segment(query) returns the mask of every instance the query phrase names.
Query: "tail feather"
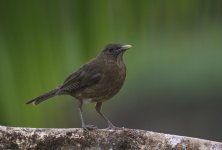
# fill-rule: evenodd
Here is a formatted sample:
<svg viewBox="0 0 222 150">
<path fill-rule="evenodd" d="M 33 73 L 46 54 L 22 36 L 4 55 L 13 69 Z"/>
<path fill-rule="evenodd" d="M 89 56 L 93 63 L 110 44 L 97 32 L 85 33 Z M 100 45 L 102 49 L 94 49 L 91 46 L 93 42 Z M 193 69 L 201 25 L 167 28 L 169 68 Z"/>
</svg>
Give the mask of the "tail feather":
<svg viewBox="0 0 222 150">
<path fill-rule="evenodd" d="M 57 93 L 58 89 L 53 89 L 55 90 L 52 90 L 46 93 L 31 100 L 26 103 L 27 104 L 31 104 L 31 103 L 35 105 L 36 105 L 48 99 L 57 95 Z"/>
</svg>

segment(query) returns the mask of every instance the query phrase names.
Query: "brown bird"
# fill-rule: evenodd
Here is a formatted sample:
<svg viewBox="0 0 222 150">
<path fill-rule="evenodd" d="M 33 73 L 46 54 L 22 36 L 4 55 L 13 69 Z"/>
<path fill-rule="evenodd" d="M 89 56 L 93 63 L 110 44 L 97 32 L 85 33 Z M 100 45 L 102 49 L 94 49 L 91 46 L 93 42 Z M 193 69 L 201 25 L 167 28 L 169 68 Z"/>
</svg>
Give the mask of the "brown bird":
<svg viewBox="0 0 222 150">
<path fill-rule="evenodd" d="M 32 104 L 36 105 L 52 97 L 60 95 L 69 95 L 78 99 L 79 103 L 78 107 L 80 115 L 81 122 L 84 129 L 91 129 L 96 128 L 92 125 L 86 125 L 83 118 L 82 111 L 82 107 L 83 103 L 92 102 L 96 102 L 96 107 L 95 105 L 96 110 L 102 117 L 107 123 L 109 129 L 114 129 L 116 128 L 106 116 L 101 113 L 101 107 L 103 102 L 111 98 L 119 91 L 123 84 L 125 79 L 126 73 L 126 69 L 125 65 L 123 61 L 123 53 L 128 49 L 132 47 L 131 45 L 112 44 L 108 44 L 100 53 L 98 56 L 79 68 L 78 70 L 66 78 L 63 84 L 54 89 L 50 91 L 27 102 L 26 104 Z"/>
</svg>

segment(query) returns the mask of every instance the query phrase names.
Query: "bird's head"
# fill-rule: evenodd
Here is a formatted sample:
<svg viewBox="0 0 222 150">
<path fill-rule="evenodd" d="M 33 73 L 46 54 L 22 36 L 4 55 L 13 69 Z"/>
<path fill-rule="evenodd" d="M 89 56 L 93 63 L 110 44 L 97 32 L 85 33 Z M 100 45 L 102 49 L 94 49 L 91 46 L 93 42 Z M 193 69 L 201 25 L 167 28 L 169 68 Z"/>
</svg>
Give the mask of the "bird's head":
<svg viewBox="0 0 222 150">
<path fill-rule="evenodd" d="M 129 45 L 115 44 L 114 44 L 109 44 L 104 47 L 100 54 L 100 55 L 105 56 L 106 56 L 111 59 L 122 59 L 123 53 L 127 50 L 133 46 Z"/>
</svg>

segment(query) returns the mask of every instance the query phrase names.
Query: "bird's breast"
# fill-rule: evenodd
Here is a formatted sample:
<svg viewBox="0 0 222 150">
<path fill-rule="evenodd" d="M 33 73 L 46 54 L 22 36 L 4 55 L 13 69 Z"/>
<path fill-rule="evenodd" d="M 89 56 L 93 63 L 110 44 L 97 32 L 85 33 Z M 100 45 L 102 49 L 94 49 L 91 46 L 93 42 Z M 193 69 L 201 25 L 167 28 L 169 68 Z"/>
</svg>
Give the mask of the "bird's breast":
<svg viewBox="0 0 222 150">
<path fill-rule="evenodd" d="M 102 85 L 99 89 L 98 87 L 98 92 L 104 93 L 100 95 L 104 97 L 100 99 L 106 100 L 112 97 L 119 91 L 123 84 L 125 79 L 126 73 L 126 68 L 124 64 L 123 63 L 121 64 L 111 64 L 107 66 L 107 69 L 104 73 L 103 77 L 100 81 L 100 82 L 103 86 Z"/>
<path fill-rule="evenodd" d="M 103 69 L 102 76 L 100 81 L 94 85 L 90 87 L 86 88 L 78 94 L 81 94 L 81 98 L 84 99 L 89 99 L 92 101 L 90 102 L 95 102 L 104 101 L 109 99 L 112 97 L 119 91 L 123 84 L 125 79 L 126 73 L 126 68 L 124 64 L 110 63 L 109 64 L 105 64 L 105 68 Z"/>
</svg>

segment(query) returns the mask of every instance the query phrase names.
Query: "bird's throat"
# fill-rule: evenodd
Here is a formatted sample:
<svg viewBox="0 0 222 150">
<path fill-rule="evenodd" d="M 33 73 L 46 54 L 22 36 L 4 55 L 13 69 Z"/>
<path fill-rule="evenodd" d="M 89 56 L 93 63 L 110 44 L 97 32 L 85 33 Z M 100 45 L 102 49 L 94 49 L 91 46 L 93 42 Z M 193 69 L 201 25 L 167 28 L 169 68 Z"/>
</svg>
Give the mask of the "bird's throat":
<svg viewBox="0 0 222 150">
<path fill-rule="evenodd" d="M 122 65 L 123 63 L 123 53 L 122 51 L 119 55 L 118 53 L 117 59 L 117 63 L 118 65 Z"/>
</svg>

